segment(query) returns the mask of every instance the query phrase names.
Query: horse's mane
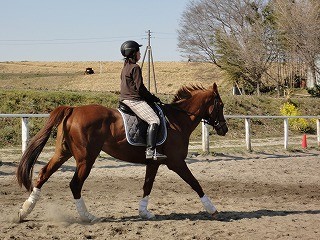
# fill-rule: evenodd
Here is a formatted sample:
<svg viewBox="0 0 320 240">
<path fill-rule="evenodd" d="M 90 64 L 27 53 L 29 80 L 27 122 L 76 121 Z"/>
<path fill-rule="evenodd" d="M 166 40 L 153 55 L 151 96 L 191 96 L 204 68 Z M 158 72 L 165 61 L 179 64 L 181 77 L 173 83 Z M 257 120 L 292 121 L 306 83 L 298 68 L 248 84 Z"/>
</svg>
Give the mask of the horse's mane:
<svg viewBox="0 0 320 240">
<path fill-rule="evenodd" d="M 190 86 L 182 86 L 176 93 L 172 101 L 172 103 L 174 103 L 184 99 L 188 99 L 192 97 L 192 92 L 196 90 L 207 90 L 201 85 L 195 85 L 191 84 Z"/>
</svg>

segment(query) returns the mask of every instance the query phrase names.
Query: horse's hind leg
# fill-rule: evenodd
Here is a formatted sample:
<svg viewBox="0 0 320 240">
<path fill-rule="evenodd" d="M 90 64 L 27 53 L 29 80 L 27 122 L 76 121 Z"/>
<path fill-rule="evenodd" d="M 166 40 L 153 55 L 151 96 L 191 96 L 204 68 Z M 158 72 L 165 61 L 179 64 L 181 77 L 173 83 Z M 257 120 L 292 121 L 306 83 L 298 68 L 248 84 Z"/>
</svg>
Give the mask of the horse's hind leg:
<svg viewBox="0 0 320 240">
<path fill-rule="evenodd" d="M 69 151 L 62 151 L 62 149 L 58 148 L 53 156 L 50 160 L 41 170 L 35 185 L 29 197 L 24 203 L 21 208 L 19 212 L 19 220 L 21 221 L 32 211 L 40 197 L 40 190 L 42 186 L 49 178 L 53 173 L 59 169 L 59 167 L 71 157 L 71 155 Z"/>
<path fill-rule="evenodd" d="M 61 135 L 59 136 L 58 134 L 57 141 L 55 152 L 53 156 L 45 166 L 40 170 L 38 178 L 32 192 L 31 193 L 29 197 L 24 203 L 19 211 L 19 221 L 21 221 L 29 214 L 30 214 L 40 197 L 41 190 L 40 190 L 43 185 L 55 171 L 57 171 L 62 164 L 68 160 L 71 156 L 71 154 L 66 145 L 66 143 L 61 141 L 63 140 Z"/>
</svg>

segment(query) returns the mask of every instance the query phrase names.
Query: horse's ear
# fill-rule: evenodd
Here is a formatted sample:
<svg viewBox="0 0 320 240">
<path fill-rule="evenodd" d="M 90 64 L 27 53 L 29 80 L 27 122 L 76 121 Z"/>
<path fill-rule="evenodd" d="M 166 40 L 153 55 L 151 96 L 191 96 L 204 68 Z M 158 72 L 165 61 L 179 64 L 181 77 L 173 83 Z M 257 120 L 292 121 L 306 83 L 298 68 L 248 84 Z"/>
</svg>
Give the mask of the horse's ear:
<svg viewBox="0 0 320 240">
<path fill-rule="evenodd" d="M 218 88 L 216 83 L 214 83 L 213 86 L 213 92 L 218 93 Z"/>
</svg>

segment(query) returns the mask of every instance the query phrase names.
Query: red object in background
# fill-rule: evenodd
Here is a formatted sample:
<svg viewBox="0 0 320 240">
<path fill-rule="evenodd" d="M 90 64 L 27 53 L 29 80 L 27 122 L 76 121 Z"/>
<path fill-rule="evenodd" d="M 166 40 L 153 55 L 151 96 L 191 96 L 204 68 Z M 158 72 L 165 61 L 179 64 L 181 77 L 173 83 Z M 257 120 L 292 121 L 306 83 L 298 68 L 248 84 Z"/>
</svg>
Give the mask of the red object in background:
<svg viewBox="0 0 320 240">
<path fill-rule="evenodd" d="M 307 137 L 305 133 L 302 138 L 302 148 L 307 148 Z"/>
</svg>

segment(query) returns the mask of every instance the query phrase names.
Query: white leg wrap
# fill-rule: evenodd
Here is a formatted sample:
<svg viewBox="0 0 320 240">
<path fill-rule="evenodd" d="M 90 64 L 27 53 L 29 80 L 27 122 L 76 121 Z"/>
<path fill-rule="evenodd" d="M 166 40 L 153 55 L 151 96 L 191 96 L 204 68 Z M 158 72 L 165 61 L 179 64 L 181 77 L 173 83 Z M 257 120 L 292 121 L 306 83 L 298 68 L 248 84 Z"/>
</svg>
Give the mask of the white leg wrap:
<svg viewBox="0 0 320 240">
<path fill-rule="evenodd" d="M 24 203 L 19 211 L 18 216 L 19 216 L 19 220 L 22 221 L 27 215 L 31 213 L 31 212 L 35 206 L 37 201 L 38 201 L 40 197 L 41 191 L 40 189 L 34 187 L 32 192 L 31 193 L 29 197 Z"/>
<path fill-rule="evenodd" d="M 202 198 L 200 198 L 203 205 L 206 211 L 210 214 L 214 214 L 217 210 L 210 200 L 205 194 Z"/>
<path fill-rule="evenodd" d="M 148 204 L 149 196 L 145 196 L 147 197 L 142 198 L 139 203 L 139 216 L 142 218 L 147 219 L 151 219 L 155 217 L 155 215 L 148 211 L 147 208 Z"/>
<path fill-rule="evenodd" d="M 84 202 L 83 198 L 82 197 L 79 199 L 75 199 L 76 208 L 79 214 L 82 221 L 89 222 L 94 222 L 98 220 L 98 218 L 93 215 L 89 213 Z"/>
</svg>

